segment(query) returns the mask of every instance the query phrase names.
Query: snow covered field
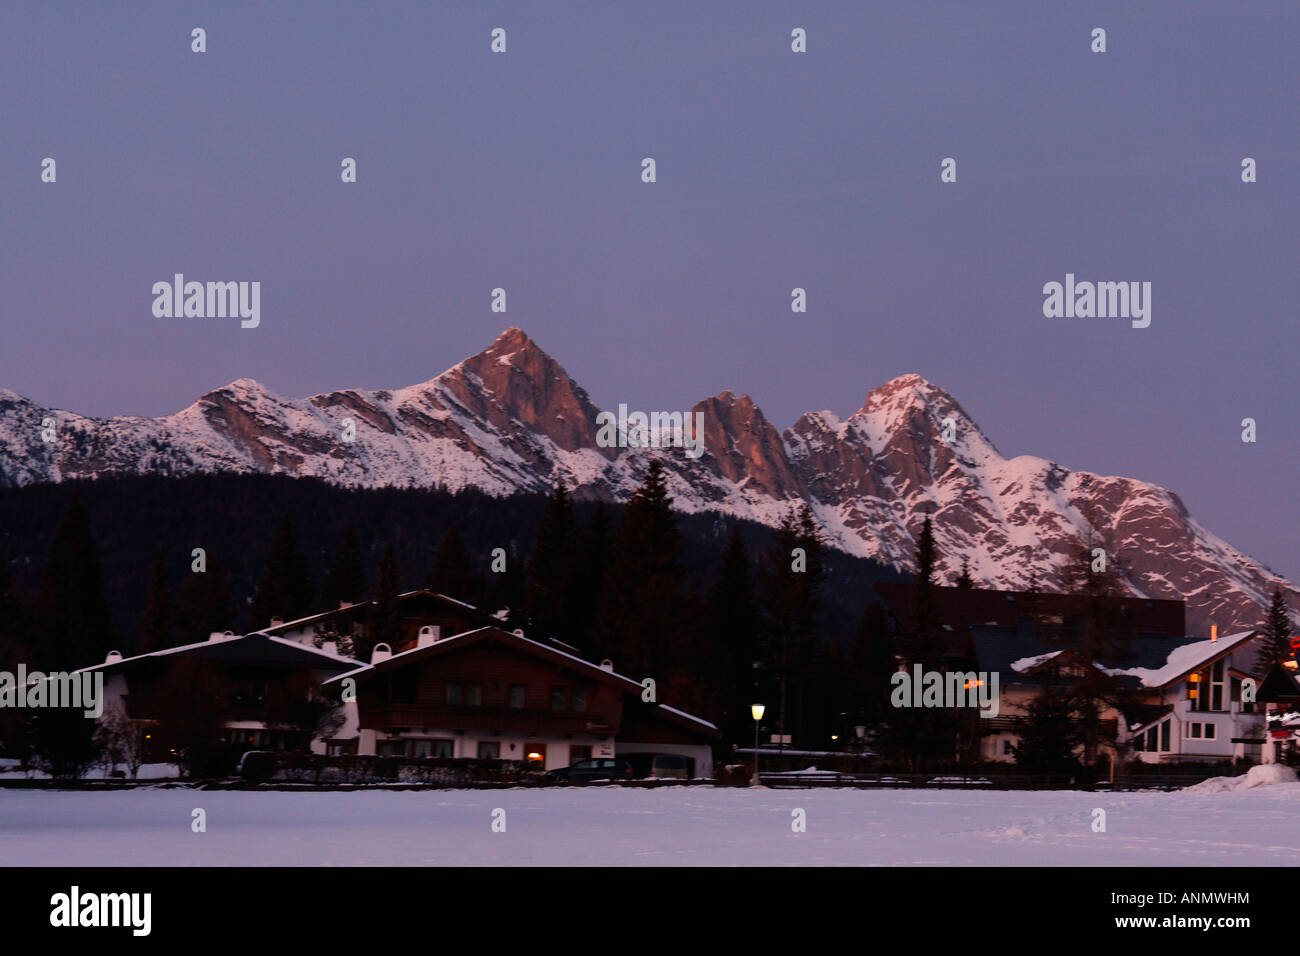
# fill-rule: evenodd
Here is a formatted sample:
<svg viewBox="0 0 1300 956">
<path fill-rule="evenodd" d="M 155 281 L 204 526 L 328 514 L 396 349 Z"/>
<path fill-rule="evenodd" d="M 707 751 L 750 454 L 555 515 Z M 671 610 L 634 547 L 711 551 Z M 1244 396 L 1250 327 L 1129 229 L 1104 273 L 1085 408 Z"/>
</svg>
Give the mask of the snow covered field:
<svg viewBox="0 0 1300 956">
<path fill-rule="evenodd" d="M 289 865 L 322 866 L 407 865 L 1294 865 L 1300 854 L 1300 783 L 1281 783 L 1243 791 L 1101 794 L 1076 792 L 791 790 L 707 788 L 626 789 L 614 787 L 480 791 L 253 792 L 158 789 L 95 793 L 0 790 L 0 863 L 7 865 Z M 206 810 L 206 833 L 191 832 L 192 809 Z M 1105 809 L 1107 833 L 1092 832 L 1093 808 Z M 493 808 L 505 809 L 506 833 L 491 831 Z M 806 833 L 791 832 L 794 808 L 806 811 Z"/>
</svg>

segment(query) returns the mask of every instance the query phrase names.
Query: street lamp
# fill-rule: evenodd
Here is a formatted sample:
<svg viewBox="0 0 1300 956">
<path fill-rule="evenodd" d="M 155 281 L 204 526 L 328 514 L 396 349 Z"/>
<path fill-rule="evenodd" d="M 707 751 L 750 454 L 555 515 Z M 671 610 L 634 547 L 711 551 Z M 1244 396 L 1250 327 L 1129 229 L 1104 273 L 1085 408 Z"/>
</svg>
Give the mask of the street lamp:
<svg viewBox="0 0 1300 956">
<path fill-rule="evenodd" d="M 762 704 L 753 704 L 751 707 L 751 712 L 755 725 L 755 744 L 754 751 L 755 769 L 753 786 L 759 786 L 759 726 L 766 707 Z"/>
</svg>

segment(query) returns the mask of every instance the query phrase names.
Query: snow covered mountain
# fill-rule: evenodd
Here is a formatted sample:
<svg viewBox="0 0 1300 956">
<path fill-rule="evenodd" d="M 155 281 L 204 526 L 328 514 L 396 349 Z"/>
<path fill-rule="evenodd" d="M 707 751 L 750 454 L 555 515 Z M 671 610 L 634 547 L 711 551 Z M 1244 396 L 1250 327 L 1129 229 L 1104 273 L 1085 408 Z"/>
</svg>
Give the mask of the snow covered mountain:
<svg viewBox="0 0 1300 956">
<path fill-rule="evenodd" d="M 1109 542 L 1128 563 L 1128 582 L 1134 594 L 1187 600 L 1189 626 L 1201 631 L 1214 622 L 1226 633 L 1258 624 L 1272 588 L 1281 586 L 1295 604 L 1300 591 L 1195 522 L 1175 493 L 1138 480 L 1076 472 L 1028 455 L 1006 460 L 951 395 L 915 374 L 902 375 L 869 392 L 862 408 L 844 420 L 827 411 L 806 414 L 780 434 L 748 396 L 724 392 L 695 404 L 704 417 L 704 455 L 691 460 L 682 448 L 601 448 L 597 443 L 599 409 L 557 363 L 519 329 L 510 328 L 487 349 L 424 383 L 392 391 L 343 390 L 304 399 L 286 399 L 248 378 L 207 393 L 181 412 L 160 418 L 91 418 L 38 406 L 11 391 L 0 390 L 0 487 L 124 473 L 265 472 L 317 477 L 346 486 L 473 486 L 494 494 L 547 490 L 561 477 L 581 496 L 624 500 L 636 489 L 652 456 L 665 462 L 677 508 L 690 512 L 715 510 L 773 524 L 794 505 L 809 504 L 834 545 L 910 570 L 923 514 L 931 511 L 940 554 L 940 579 L 952 582 L 966 556 L 976 585 L 1019 589 L 1035 579 L 1047 591 L 1059 586 L 1061 568 L 1089 537 Z"/>
</svg>

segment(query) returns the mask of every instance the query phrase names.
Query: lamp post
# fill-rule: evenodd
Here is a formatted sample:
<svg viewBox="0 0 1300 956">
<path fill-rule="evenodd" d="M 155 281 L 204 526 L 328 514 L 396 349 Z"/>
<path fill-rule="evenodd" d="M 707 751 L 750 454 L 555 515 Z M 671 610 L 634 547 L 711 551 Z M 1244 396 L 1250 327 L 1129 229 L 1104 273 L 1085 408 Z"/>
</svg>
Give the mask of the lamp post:
<svg viewBox="0 0 1300 956">
<path fill-rule="evenodd" d="M 754 780 L 752 786 L 759 787 L 759 726 L 766 707 L 762 704 L 753 704 L 751 707 L 751 712 L 755 725 L 755 740 L 754 755 L 755 765 Z"/>
</svg>

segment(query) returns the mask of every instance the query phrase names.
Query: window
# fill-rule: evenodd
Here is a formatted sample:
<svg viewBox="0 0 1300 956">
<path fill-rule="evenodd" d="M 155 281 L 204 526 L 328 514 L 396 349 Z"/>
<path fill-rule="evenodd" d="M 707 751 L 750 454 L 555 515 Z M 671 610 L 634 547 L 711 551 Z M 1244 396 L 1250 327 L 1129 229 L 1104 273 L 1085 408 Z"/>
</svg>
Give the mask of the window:
<svg viewBox="0 0 1300 956">
<path fill-rule="evenodd" d="M 509 686 L 508 695 L 508 707 L 512 709 L 523 709 L 525 706 L 525 686 L 520 684 L 513 684 Z"/>
<path fill-rule="evenodd" d="M 1171 749 L 1171 720 L 1167 719 L 1160 724 L 1160 750 L 1168 753 Z"/>
<path fill-rule="evenodd" d="M 1219 660 L 1211 668 L 1211 702 L 1210 710 L 1215 711 L 1223 711 L 1224 672 L 1224 660 Z"/>
<path fill-rule="evenodd" d="M 1013 746 L 1010 738 L 1004 738 L 1002 741 L 1002 754 L 1005 756 L 1009 756 L 1013 754 Z"/>
<path fill-rule="evenodd" d="M 587 708 L 587 688 L 575 688 L 572 692 L 572 710 L 580 712 L 585 712 Z"/>
<path fill-rule="evenodd" d="M 412 742 L 412 749 L 410 755 L 414 757 L 427 757 L 431 756 L 432 748 L 432 741 L 428 740 L 416 740 Z"/>
<path fill-rule="evenodd" d="M 1189 737 L 1193 739 L 1200 739 L 1201 737 L 1202 725 L 1199 723 L 1189 723 Z"/>
<path fill-rule="evenodd" d="M 1158 748 L 1158 731 L 1157 727 L 1153 726 L 1146 731 L 1146 742 L 1145 749 L 1149 752 L 1156 752 Z"/>
<path fill-rule="evenodd" d="M 432 741 L 434 757 L 451 758 L 454 754 L 454 741 L 450 739 L 437 739 Z"/>
<path fill-rule="evenodd" d="M 445 700 L 448 706 L 480 706 L 482 702 L 482 685 L 478 683 L 463 684 L 459 683 L 446 683 Z"/>
<path fill-rule="evenodd" d="M 391 674 L 389 680 L 389 702 L 396 704 L 414 704 L 416 699 L 416 676 L 414 670 L 406 669 Z"/>
<path fill-rule="evenodd" d="M 480 741 L 478 745 L 477 751 L 479 759 L 499 759 L 500 755 L 500 744 L 497 742 Z"/>
<path fill-rule="evenodd" d="M 560 686 L 553 686 L 551 689 L 551 709 L 555 711 L 562 711 L 568 709 L 568 692 L 567 688 Z"/>
<path fill-rule="evenodd" d="M 570 745 L 570 763 L 576 763 L 589 760 L 591 756 L 591 745 Z"/>
<path fill-rule="evenodd" d="M 1216 725 L 1211 723 L 1204 724 L 1204 737 L 1207 739 L 1215 739 L 1216 735 Z"/>
</svg>

